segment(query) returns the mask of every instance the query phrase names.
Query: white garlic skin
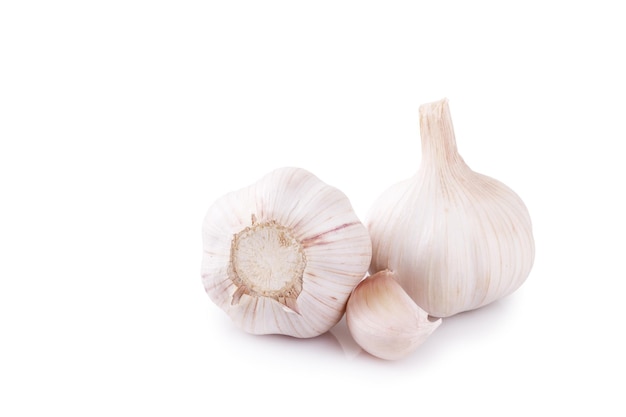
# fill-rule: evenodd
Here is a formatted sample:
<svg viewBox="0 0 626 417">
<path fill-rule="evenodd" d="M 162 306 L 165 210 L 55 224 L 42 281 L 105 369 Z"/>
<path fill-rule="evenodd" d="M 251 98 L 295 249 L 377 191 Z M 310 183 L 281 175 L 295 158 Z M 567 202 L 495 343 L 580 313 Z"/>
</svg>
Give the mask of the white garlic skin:
<svg viewBox="0 0 626 417">
<path fill-rule="evenodd" d="M 441 323 L 442 319 L 430 320 L 427 313 L 416 305 L 397 282 L 393 278 L 393 274 L 389 271 L 381 271 L 362 281 L 354 290 L 348 301 L 346 312 L 346 322 L 352 336 L 359 346 L 372 355 L 387 360 L 396 360 L 406 357 L 420 346 Z"/>
<path fill-rule="evenodd" d="M 422 162 L 415 176 L 391 187 L 378 198 L 368 214 L 366 223 L 372 239 L 373 253 L 370 272 L 389 269 L 396 273 L 396 279 L 419 306 L 435 317 L 448 317 L 461 312 L 479 308 L 510 294 L 520 287 L 529 275 L 534 259 L 534 243 L 531 221 L 527 208 L 517 194 L 499 181 L 472 171 L 458 153 L 447 100 L 420 106 L 420 128 L 422 143 Z"/>
<path fill-rule="evenodd" d="M 311 173 L 299 168 L 282 168 L 269 173 L 255 184 L 220 198 L 208 209 L 203 225 L 202 282 L 210 298 L 231 317 L 235 324 L 247 332 L 255 334 L 281 334 L 304 338 L 317 336 L 327 331 L 339 321 L 344 313 L 347 300 L 352 290 L 365 275 L 371 260 L 371 242 L 367 230 L 357 217 L 347 197 L 341 191 L 324 183 Z"/>
</svg>

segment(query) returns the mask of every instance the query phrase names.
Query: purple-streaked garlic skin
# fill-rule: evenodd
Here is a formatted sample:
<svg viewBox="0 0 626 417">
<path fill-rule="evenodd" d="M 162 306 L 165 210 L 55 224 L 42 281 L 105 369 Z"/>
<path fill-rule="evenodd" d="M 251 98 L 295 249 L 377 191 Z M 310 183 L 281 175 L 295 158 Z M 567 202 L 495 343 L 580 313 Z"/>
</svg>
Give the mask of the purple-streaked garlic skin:
<svg viewBox="0 0 626 417">
<path fill-rule="evenodd" d="M 269 173 L 253 185 L 228 194 L 216 201 L 208 210 L 203 225 L 203 254 L 201 275 L 203 284 L 210 298 L 244 331 L 255 334 L 282 334 L 302 338 L 312 337 L 325 333 L 343 317 L 347 300 L 354 287 L 363 279 L 371 261 L 371 242 L 367 230 L 356 215 L 347 197 L 339 190 L 323 182 L 311 173 L 299 168 L 282 168 Z"/>
</svg>

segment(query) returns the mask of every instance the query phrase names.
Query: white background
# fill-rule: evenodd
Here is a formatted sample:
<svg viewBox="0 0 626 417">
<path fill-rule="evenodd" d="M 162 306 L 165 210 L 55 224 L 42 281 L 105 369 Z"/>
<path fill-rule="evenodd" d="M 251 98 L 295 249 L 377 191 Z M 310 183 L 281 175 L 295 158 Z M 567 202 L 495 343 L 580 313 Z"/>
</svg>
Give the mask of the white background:
<svg viewBox="0 0 626 417">
<path fill-rule="evenodd" d="M 626 362 L 624 358 L 625 221 L 623 144 L 626 140 L 626 27 L 620 2 L 595 2 L 299 1 L 168 1 L 9 1 L 0 2 L 0 414 L 7 416 L 57 415 L 78 416 L 122 415 L 205 416 L 263 412 L 269 415 L 467 415 L 624 415 Z M 225 193 L 250 184 L 272 169 L 287 165 L 305 168 L 346 193 L 362 220 L 376 197 L 390 184 L 413 175 L 420 161 L 418 106 L 445 97 L 449 99 L 460 153 L 472 169 L 501 180 L 515 190 L 527 204 L 533 219 L 537 253 L 531 276 L 517 293 L 486 308 L 447 319 L 419 350 L 403 361 L 384 362 L 359 351 L 342 322 L 331 333 L 309 340 L 243 334 L 207 297 L 200 282 L 201 223 L 209 204 Z"/>
</svg>

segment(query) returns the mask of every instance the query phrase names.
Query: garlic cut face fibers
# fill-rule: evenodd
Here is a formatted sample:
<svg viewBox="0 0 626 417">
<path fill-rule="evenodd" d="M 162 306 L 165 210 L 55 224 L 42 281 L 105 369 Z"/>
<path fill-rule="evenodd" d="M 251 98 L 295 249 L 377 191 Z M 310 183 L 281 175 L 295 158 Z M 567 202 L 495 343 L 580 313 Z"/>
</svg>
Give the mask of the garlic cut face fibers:
<svg viewBox="0 0 626 417">
<path fill-rule="evenodd" d="M 371 259 L 371 242 L 367 230 L 357 217 L 347 197 L 339 190 L 326 184 L 307 171 L 297 168 L 281 168 L 270 173 L 255 184 L 224 196 L 209 208 L 203 224 L 202 282 L 210 298 L 231 317 L 234 322 L 245 331 L 255 334 L 282 334 L 298 337 L 312 337 L 326 332 L 342 318 L 349 294 L 366 273 Z"/>
<path fill-rule="evenodd" d="M 368 214 L 367 224 L 373 243 L 371 272 L 389 269 L 395 273 L 397 281 L 419 306 L 435 317 L 445 317 L 486 305 L 515 291 L 528 277 L 534 261 L 534 244 L 530 216 L 524 204 L 517 194 L 499 181 L 472 171 L 458 153 L 447 99 L 424 105 L 420 107 L 420 131 L 422 143 L 422 162 L 415 176 L 393 186 L 381 195 Z"/>
</svg>

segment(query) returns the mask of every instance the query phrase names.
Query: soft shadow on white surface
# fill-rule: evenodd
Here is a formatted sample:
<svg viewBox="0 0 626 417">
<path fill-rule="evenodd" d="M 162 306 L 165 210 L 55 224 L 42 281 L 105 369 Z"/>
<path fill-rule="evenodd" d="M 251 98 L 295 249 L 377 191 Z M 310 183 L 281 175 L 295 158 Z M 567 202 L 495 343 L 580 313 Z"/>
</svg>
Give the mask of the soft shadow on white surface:
<svg viewBox="0 0 626 417">
<path fill-rule="evenodd" d="M 226 338 L 232 337 L 244 343 L 248 348 L 252 345 L 260 351 L 280 353 L 284 359 L 292 355 L 305 355 L 311 352 L 316 354 L 310 361 L 319 361 L 319 356 L 324 356 L 333 361 L 355 362 L 394 367 L 398 366 L 408 369 L 426 365 L 429 361 L 443 359 L 445 355 L 460 346 L 473 344 L 505 330 L 511 314 L 515 312 L 515 297 L 509 297 L 476 310 L 462 313 L 445 319 L 436 331 L 415 351 L 406 357 L 397 361 L 389 361 L 376 358 L 365 351 L 353 340 L 346 323 L 345 316 L 328 332 L 314 338 L 300 339 L 282 335 L 249 335 L 236 328 L 223 320 L 223 330 L 231 334 L 222 336 Z M 237 343 L 232 338 L 230 343 Z"/>
<path fill-rule="evenodd" d="M 468 342 L 483 338 L 500 330 L 507 324 L 508 317 L 515 312 L 516 300 L 515 296 L 511 296 L 494 302 L 479 309 L 468 311 L 449 317 L 443 319 L 442 324 L 435 332 L 439 334 L 437 338 L 445 342 L 455 340 L 459 341 L 463 340 Z"/>
<path fill-rule="evenodd" d="M 476 310 L 465 312 L 443 319 L 441 324 L 422 345 L 406 357 L 392 362 L 379 359 L 362 350 L 352 338 L 345 323 L 345 319 L 331 331 L 338 339 L 343 340 L 342 346 L 347 357 L 360 361 L 383 363 L 387 366 L 397 366 L 392 363 L 399 363 L 401 367 L 406 367 L 407 363 L 411 364 L 407 369 L 424 366 L 430 361 L 434 361 L 442 359 L 453 350 L 464 344 L 472 344 L 489 337 L 502 331 L 507 324 L 507 316 L 513 313 L 515 301 L 512 296 Z"/>
</svg>

